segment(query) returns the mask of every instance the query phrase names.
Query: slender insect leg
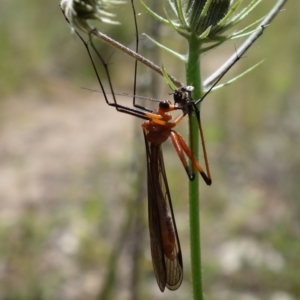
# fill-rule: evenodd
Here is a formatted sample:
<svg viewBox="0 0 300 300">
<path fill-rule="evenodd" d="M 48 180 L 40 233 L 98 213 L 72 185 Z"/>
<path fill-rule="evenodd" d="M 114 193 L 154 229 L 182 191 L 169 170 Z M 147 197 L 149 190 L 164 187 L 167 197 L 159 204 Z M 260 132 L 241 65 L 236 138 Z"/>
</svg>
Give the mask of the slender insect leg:
<svg viewBox="0 0 300 300">
<path fill-rule="evenodd" d="M 178 155 L 185 169 L 189 179 L 190 180 L 192 181 L 194 178 L 195 177 L 193 172 L 191 171 L 189 166 L 187 162 L 183 151 L 182 148 L 180 141 L 178 139 L 177 134 L 173 131 L 171 131 L 170 136 L 171 140 Z"/>
<path fill-rule="evenodd" d="M 191 150 L 190 149 L 184 140 L 181 135 L 176 132 L 172 131 L 176 136 L 176 137 L 178 140 L 182 149 L 190 159 L 191 161 L 199 172 L 203 179 L 207 185 L 211 185 L 212 182 L 211 179 L 205 172 L 196 159 L 192 154 Z"/>
</svg>

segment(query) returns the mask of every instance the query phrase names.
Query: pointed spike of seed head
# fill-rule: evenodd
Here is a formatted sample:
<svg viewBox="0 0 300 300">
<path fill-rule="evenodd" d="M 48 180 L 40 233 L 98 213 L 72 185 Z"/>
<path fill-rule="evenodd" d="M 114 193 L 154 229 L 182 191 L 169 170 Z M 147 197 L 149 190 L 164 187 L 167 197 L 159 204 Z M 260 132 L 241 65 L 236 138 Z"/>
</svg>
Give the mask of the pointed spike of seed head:
<svg viewBox="0 0 300 300">
<path fill-rule="evenodd" d="M 191 30 L 195 32 L 200 36 L 204 32 L 211 26 L 211 30 L 208 32 L 213 32 L 214 27 L 222 20 L 227 13 L 229 9 L 231 0 L 190 0 L 189 3 L 190 22 Z"/>
<path fill-rule="evenodd" d="M 229 9 L 230 4 L 230 0 L 214 0 L 210 6 L 206 16 L 204 24 L 204 28 L 206 28 L 210 26 L 214 26 L 218 24 L 219 21 L 221 21 L 228 11 Z"/>
</svg>

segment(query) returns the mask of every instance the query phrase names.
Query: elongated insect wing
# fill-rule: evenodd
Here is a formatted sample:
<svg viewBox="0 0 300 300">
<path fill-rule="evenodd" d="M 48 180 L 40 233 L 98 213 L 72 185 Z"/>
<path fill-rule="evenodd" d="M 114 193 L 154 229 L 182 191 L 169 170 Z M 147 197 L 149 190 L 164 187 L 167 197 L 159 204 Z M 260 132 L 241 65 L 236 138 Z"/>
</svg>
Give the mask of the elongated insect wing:
<svg viewBox="0 0 300 300">
<path fill-rule="evenodd" d="M 161 145 L 154 144 L 147 141 L 146 134 L 144 131 L 147 157 L 148 189 L 148 203 L 149 225 L 151 249 L 152 261 L 155 274 L 159 288 L 163 292 L 166 286 L 170 290 L 175 290 L 180 287 L 183 277 L 183 269 L 182 256 L 172 205 L 165 171 Z"/>
</svg>

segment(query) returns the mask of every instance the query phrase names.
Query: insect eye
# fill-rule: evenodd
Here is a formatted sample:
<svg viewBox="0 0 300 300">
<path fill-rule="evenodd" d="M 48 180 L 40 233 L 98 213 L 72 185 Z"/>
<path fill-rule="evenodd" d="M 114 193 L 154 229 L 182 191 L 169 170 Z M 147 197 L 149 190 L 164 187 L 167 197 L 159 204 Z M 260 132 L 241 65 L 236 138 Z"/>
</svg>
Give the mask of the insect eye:
<svg viewBox="0 0 300 300">
<path fill-rule="evenodd" d="M 168 109 L 170 107 L 170 103 L 167 101 L 162 101 L 159 103 L 159 107 L 163 109 Z"/>
<path fill-rule="evenodd" d="M 177 90 L 174 92 L 173 100 L 174 98 L 175 103 L 180 103 L 182 100 L 182 92 L 181 92 Z"/>
</svg>

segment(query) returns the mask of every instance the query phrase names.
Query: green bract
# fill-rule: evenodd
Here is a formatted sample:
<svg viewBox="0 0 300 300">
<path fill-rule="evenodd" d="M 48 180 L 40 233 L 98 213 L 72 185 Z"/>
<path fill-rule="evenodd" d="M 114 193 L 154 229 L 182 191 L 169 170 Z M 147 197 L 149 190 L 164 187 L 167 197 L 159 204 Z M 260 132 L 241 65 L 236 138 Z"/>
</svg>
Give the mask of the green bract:
<svg viewBox="0 0 300 300">
<path fill-rule="evenodd" d="M 206 43 L 212 43 L 205 48 L 202 47 L 198 50 L 202 53 L 213 48 L 230 39 L 238 38 L 249 34 L 253 32 L 250 28 L 259 22 L 260 20 L 257 21 L 237 32 L 229 33 L 225 33 L 230 29 L 236 25 L 248 15 L 262 0 L 253 0 L 245 7 L 238 12 L 237 11 L 244 0 L 191 0 L 187 1 L 179 0 L 168 0 L 168 3 L 174 16 L 172 18 L 165 9 L 165 17 L 159 15 L 150 9 L 146 4 L 142 2 L 146 9 L 156 18 L 163 23 L 169 25 L 179 34 L 188 40 L 196 38 L 203 44 Z M 158 45 L 171 53 L 176 54 L 171 50 L 154 41 L 149 37 L 154 42 Z M 177 56 L 183 59 L 185 58 L 177 54 Z"/>
</svg>

